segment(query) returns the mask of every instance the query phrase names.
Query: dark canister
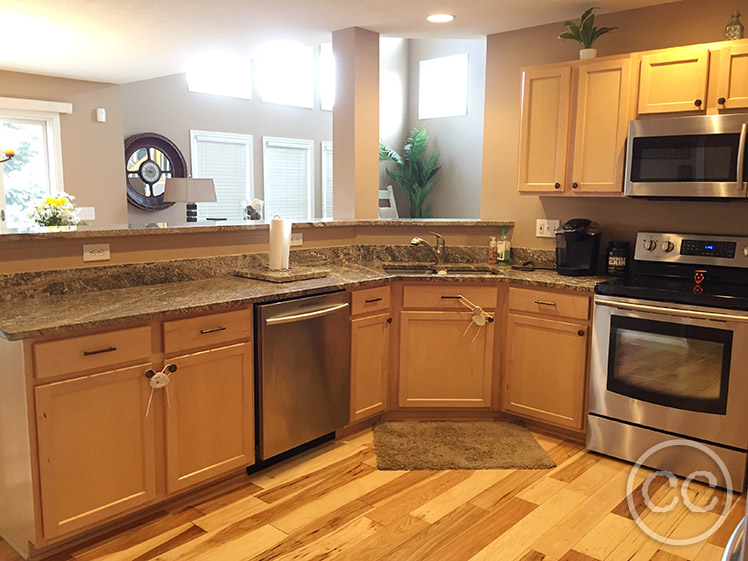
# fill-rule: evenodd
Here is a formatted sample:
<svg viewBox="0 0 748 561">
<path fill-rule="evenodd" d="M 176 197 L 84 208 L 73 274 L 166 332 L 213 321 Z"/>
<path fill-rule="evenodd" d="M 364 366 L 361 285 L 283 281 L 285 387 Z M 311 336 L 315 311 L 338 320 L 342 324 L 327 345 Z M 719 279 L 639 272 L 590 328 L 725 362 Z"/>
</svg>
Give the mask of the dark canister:
<svg viewBox="0 0 748 561">
<path fill-rule="evenodd" d="M 626 275 L 630 259 L 630 250 L 628 241 L 610 241 L 607 250 L 607 258 L 606 273 L 610 276 L 621 277 Z"/>
</svg>

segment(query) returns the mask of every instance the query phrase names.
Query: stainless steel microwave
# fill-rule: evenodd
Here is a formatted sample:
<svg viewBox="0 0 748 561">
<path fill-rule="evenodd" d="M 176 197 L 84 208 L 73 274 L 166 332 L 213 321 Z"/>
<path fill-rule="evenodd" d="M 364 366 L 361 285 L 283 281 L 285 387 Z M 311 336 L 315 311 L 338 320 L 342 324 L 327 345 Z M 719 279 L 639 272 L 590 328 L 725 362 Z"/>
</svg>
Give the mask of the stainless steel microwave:
<svg viewBox="0 0 748 561">
<path fill-rule="evenodd" d="M 708 198 L 747 198 L 748 165 L 745 147 L 748 124 L 748 114 L 731 114 L 688 117 L 677 117 L 630 121 L 629 128 L 624 187 L 624 195 L 636 197 Z"/>
</svg>

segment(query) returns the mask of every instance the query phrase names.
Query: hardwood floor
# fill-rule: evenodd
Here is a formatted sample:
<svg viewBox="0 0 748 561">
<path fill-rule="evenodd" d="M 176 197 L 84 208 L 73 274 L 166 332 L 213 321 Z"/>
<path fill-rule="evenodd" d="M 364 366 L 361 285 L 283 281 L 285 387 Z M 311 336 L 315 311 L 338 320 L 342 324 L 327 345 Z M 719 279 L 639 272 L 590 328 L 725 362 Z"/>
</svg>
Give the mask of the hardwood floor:
<svg viewBox="0 0 748 561">
<path fill-rule="evenodd" d="M 624 493 L 630 465 L 588 452 L 578 445 L 536 433 L 536 438 L 558 465 L 550 470 L 429 471 L 377 471 L 371 430 L 335 441 L 249 477 L 221 495 L 206 500 L 173 504 L 145 523 L 88 546 L 54 557 L 54 561 L 305 561 L 318 560 L 459 561 L 464 560 L 531 561 L 718 561 L 733 529 L 744 514 L 745 498 L 736 499 L 724 524 L 709 538 L 690 546 L 665 546 L 649 537 L 635 525 Z M 640 487 L 632 498 L 647 525 L 662 535 L 685 538 L 696 535 L 716 521 L 716 514 L 695 514 L 680 506 L 664 514 L 645 509 Z M 671 488 L 658 477 L 648 489 L 654 503 L 665 506 L 680 495 L 681 487 Z M 715 499 L 723 505 L 726 493 L 691 483 L 688 495 L 695 505 L 706 505 Z M 4 542 L 0 542 L 0 561 L 20 561 Z M 637 485 L 647 476 L 640 473 Z"/>
</svg>

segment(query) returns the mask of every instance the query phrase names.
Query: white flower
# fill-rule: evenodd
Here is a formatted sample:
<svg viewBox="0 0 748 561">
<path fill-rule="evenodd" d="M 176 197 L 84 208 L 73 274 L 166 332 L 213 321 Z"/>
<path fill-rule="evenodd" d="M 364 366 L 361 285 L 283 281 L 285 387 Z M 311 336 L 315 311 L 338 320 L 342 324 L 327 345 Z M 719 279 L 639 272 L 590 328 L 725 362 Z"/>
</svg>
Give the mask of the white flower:
<svg viewBox="0 0 748 561">
<path fill-rule="evenodd" d="M 259 212 L 262 208 L 263 201 L 259 199 L 256 198 L 251 201 L 250 206 L 255 210 Z"/>
</svg>

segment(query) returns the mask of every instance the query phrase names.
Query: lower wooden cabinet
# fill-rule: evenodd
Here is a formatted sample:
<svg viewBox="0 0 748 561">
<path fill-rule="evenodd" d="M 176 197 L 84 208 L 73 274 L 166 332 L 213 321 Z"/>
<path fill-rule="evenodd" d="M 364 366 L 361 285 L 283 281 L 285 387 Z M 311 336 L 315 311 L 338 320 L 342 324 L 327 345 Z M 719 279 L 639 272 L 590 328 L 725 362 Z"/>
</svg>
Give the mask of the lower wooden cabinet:
<svg viewBox="0 0 748 561">
<path fill-rule="evenodd" d="M 172 493 L 215 477 L 231 470 L 254 464 L 254 412 L 252 346 L 243 343 L 172 358 L 164 361 L 178 366 L 165 390 L 165 436 L 167 493 Z"/>
<path fill-rule="evenodd" d="M 505 410 L 529 418 L 580 431 L 583 426 L 587 352 L 589 336 L 586 323 L 528 316 L 509 312 L 507 321 L 503 405 Z"/>
<path fill-rule="evenodd" d="M 488 408 L 491 404 L 493 343 L 494 337 L 494 323 L 487 323 L 481 327 L 473 324 L 471 311 L 402 311 L 400 317 L 399 406 L 404 407 L 457 407 Z"/>
<path fill-rule="evenodd" d="M 389 334 L 391 319 L 389 313 L 352 319 L 351 326 L 351 412 L 350 421 L 354 422 L 382 412 L 386 409 L 387 398 L 388 364 L 390 338 Z"/>
<path fill-rule="evenodd" d="M 145 364 L 38 386 L 35 390 L 43 531 L 48 539 L 106 519 L 150 501 L 156 497 L 156 480 L 154 436 L 154 414 L 152 410 L 146 415 L 151 388 L 145 375 L 151 365 Z"/>
</svg>

